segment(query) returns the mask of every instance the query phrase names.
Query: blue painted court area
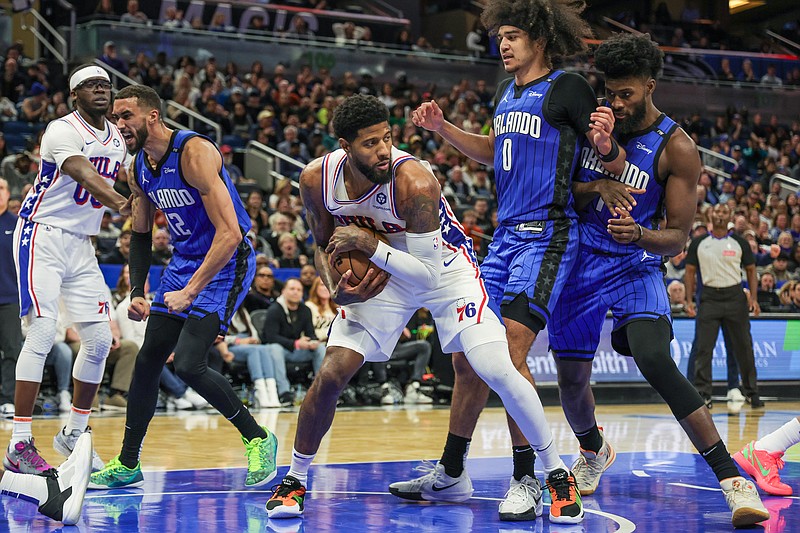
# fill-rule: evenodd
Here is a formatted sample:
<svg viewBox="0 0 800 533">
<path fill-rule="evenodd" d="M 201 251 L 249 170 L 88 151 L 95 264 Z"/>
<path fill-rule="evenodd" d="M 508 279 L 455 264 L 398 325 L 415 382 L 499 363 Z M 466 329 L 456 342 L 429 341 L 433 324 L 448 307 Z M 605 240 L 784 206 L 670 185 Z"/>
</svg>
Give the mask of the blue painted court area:
<svg viewBox="0 0 800 533">
<path fill-rule="evenodd" d="M 499 522 L 496 508 L 507 487 L 511 464 L 508 458 L 473 459 L 468 464 L 476 491 L 473 498 L 463 505 L 404 502 L 388 494 L 387 483 L 412 476 L 415 462 L 391 462 L 323 465 L 312 467 L 304 519 L 268 520 L 264 505 L 270 490 L 243 490 L 244 469 L 214 469 L 190 471 L 145 472 L 146 484 L 142 489 L 88 492 L 81 524 L 63 531 L 91 531 L 114 532 L 155 531 L 167 533 L 244 532 L 374 532 L 427 531 L 440 533 L 481 532 L 646 532 L 683 533 L 732 531 L 730 514 L 715 480 L 697 454 L 619 453 L 616 462 L 604 476 L 596 495 L 585 498 L 586 520 L 579 526 L 550 525 L 546 516 L 531 522 Z M 32 505 L 4 497 L 0 503 L 9 522 L 0 524 L 0 531 L 55 531 L 59 525 L 38 515 Z M 764 499 L 773 517 L 760 532 L 800 532 L 800 497 Z M 782 477 L 800 494 L 800 463 L 787 463 Z M 279 475 L 288 469 L 282 466 Z"/>
</svg>

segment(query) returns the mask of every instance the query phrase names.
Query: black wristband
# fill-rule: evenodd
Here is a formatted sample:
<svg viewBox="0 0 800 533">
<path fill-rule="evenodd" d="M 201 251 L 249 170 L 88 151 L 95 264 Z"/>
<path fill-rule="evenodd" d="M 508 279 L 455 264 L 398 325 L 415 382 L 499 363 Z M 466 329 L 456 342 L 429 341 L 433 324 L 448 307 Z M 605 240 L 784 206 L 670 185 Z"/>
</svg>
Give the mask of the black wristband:
<svg viewBox="0 0 800 533">
<path fill-rule="evenodd" d="M 599 159 L 603 162 L 612 162 L 618 157 L 620 152 L 619 147 L 613 137 L 610 138 L 612 147 L 609 153 L 604 155 L 599 153 L 599 152 L 596 148 L 595 152 L 597 153 Z"/>
<path fill-rule="evenodd" d="M 129 266 L 129 273 L 131 288 L 131 299 L 145 296 L 144 287 L 146 283 L 152 257 L 152 234 L 148 232 L 143 233 L 132 231 L 130 243 Z"/>
</svg>

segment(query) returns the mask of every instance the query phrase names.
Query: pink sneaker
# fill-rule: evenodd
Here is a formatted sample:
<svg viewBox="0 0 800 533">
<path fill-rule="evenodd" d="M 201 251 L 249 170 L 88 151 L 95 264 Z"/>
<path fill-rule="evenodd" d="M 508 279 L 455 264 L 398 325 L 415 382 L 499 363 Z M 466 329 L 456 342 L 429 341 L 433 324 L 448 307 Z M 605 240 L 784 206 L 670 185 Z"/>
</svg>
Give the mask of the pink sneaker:
<svg viewBox="0 0 800 533">
<path fill-rule="evenodd" d="M 6 469 L 12 472 L 37 475 L 53 468 L 40 456 L 38 451 L 34 444 L 34 440 L 32 437 L 30 440 L 20 441 L 15 444 L 12 452 L 7 450 L 3 460 L 3 464 Z"/>
<path fill-rule="evenodd" d="M 783 458 L 783 452 L 768 452 L 755 449 L 755 441 L 751 441 L 741 450 L 732 456 L 737 463 L 748 475 L 754 479 L 759 487 L 768 494 L 776 496 L 790 496 L 793 492 L 791 487 L 781 482 L 779 472 L 784 466 Z"/>
</svg>

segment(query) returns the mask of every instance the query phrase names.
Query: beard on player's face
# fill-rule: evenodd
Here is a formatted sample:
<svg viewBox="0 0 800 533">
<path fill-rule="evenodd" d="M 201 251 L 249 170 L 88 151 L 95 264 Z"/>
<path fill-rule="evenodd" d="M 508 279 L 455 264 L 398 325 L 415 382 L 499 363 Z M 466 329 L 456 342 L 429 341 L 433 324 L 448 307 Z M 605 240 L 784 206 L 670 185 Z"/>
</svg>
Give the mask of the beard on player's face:
<svg viewBox="0 0 800 533">
<path fill-rule="evenodd" d="M 133 136 L 134 143 L 132 147 L 130 147 L 130 151 L 134 153 L 138 152 L 144 145 L 148 138 L 148 132 L 145 124 L 139 128 L 134 129 L 132 136 Z"/>
<path fill-rule="evenodd" d="M 629 134 L 644 129 L 643 123 L 647 110 L 647 102 L 643 97 L 640 102 L 631 106 L 630 109 L 624 118 L 616 118 L 614 128 L 614 132 L 621 134 Z"/>
<path fill-rule="evenodd" d="M 353 159 L 357 169 L 372 183 L 382 185 L 390 182 L 392 178 L 391 167 L 391 162 L 390 158 L 380 161 L 375 165 L 370 165 L 361 161 L 356 155 Z M 377 165 L 387 162 L 389 162 L 387 170 L 383 171 L 378 169 Z"/>
</svg>

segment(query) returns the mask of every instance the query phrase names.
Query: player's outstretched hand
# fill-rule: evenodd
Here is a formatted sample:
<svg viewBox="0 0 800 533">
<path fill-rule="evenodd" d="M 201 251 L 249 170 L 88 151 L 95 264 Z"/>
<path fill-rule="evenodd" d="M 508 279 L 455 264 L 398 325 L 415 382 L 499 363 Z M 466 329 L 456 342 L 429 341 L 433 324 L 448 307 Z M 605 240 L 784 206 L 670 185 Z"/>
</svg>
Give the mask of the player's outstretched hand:
<svg viewBox="0 0 800 533">
<path fill-rule="evenodd" d="M 332 299 L 336 303 L 341 306 L 366 301 L 383 291 L 391 277 L 387 272 L 370 268 L 359 284 L 353 287 L 348 283 L 353 274 L 351 270 L 347 270 L 340 279 Z"/>
<path fill-rule="evenodd" d="M 596 181 L 596 186 L 602 200 L 613 214 L 615 208 L 621 208 L 630 211 L 637 205 L 636 198 L 632 195 L 644 194 L 646 190 L 631 187 L 623 183 L 611 178 L 604 178 Z"/>
<path fill-rule="evenodd" d="M 128 309 L 128 318 L 134 321 L 142 321 L 148 319 L 150 312 L 150 305 L 144 297 L 137 297 L 132 299 L 131 303 Z"/>
<path fill-rule="evenodd" d="M 416 126 L 421 127 L 429 131 L 439 132 L 444 125 L 444 116 L 442 111 L 434 100 L 422 104 L 415 110 L 412 113 L 412 121 Z"/>
</svg>

